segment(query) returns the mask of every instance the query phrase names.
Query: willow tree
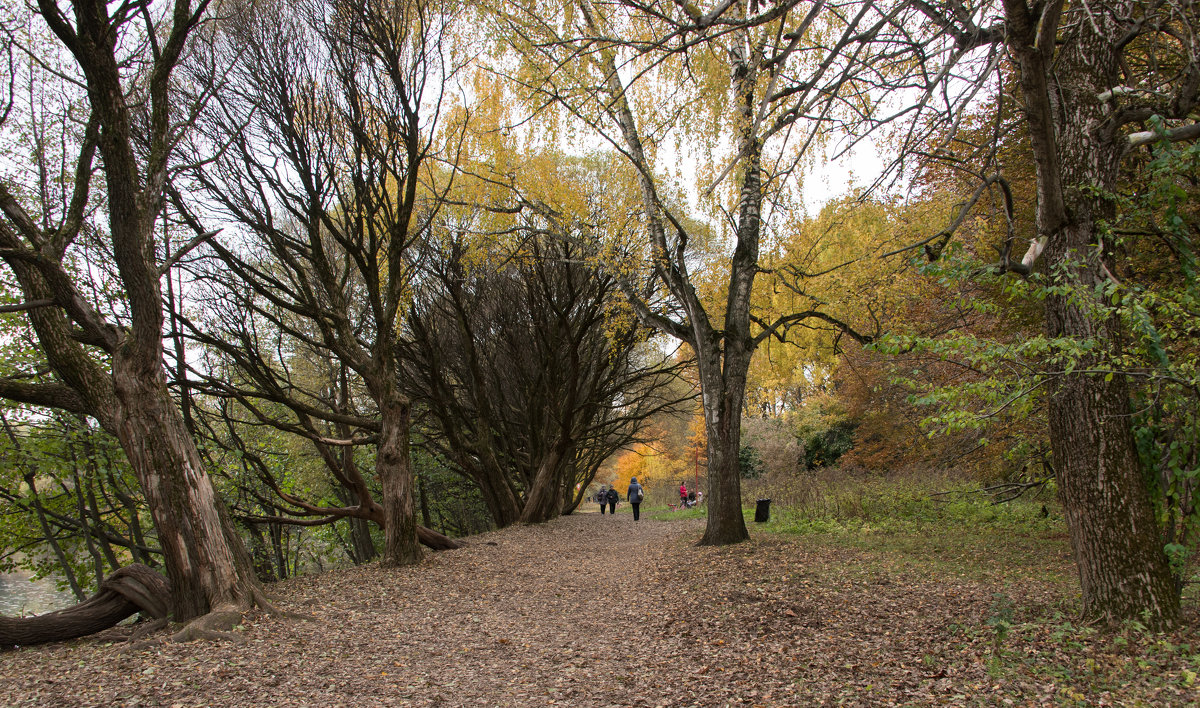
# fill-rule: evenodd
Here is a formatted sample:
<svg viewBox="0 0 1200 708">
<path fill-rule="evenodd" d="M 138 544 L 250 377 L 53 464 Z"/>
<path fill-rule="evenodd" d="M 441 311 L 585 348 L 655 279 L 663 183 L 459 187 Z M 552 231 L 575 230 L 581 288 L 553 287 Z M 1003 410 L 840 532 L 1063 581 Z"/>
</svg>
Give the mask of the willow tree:
<svg viewBox="0 0 1200 708">
<path fill-rule="evenodd" d="M 28 104 L 0 113 L 12 121 L 44 111 L 57 102 L 65 106 L 58 135 L 34 146 L 31 169 L 0 180 L 0 255 L 25 300 L 6 309 L 25 312 L 45 360 L 26 373 L 0 380 L 0 394 L 8 399 L 91 416 L 119 440 L 139 481 L 156 528 L 172 590 L 171 610 L 178 621 L 220 610 L 243 610 L 255 599 L 257 585 L 240 541 L 222 521 L 218 498 L 166 382 L 163 366 L 164 303 L 160 281 L 172 264 L 163 255 L 159 221 L 164 211 L 164 186 L 171 174 L 178 141 L 188 128 L 189 115 L 176 111 L 178 96 L 172 77 L 210 3 L 180 0 L 160 5 L 113 4 L 100 0 L 81 0 L 65 5 L 45 0 L 11 10 L 19 15 L 11 25 L 5 17 L 5 45 L 16 48 L 40 69 L 41 84 L 28 83 Z M 44 43 L 44 32 L 22 35 L 12 28 L 34 26 L 40 17 L 56 42 Z"/>
<path fill-rule="evenodd" d="M 633 177 L 645 237 L 636 258 L 652 270 L 653 287 L 640 289 L 626 283 L 625 294 L 642 321 L 691 346 L 697 362 L 707 437 L 709 474 L 708 521 L 702 544 L 733 544 L 749 537 L 743 518 L 738 458 L 748 366 L 758 345 L 800 324 L 833 328 L 866 341 L 838 312 L 808 300 L 800 310 L 773 316 L 754 308 L 754 282 L 767 270 L 762 258 L 764 240 L 774 239 L 795 205 L 801 165 L 824 134 L 878 76 L 858 54 L 887 22 L 868 4 L 843 7 L 792 0 L 766 6 L 753 1 L 724 0 L 704 9 L 690 3 L 659 2 L 613 5 L 574 0 L 560 4 L 520 3 L 503 5 L 492 15 L 508 48 L 521 59 L 509 76 L 536 112 L 568 130 L 586 130 L 591 140 L 622 155 Z M 803 292 L 806 273 L 768 273 L 781 285 Z M 609 263 L 616 274 L 633 264 Z"/>
</svg>

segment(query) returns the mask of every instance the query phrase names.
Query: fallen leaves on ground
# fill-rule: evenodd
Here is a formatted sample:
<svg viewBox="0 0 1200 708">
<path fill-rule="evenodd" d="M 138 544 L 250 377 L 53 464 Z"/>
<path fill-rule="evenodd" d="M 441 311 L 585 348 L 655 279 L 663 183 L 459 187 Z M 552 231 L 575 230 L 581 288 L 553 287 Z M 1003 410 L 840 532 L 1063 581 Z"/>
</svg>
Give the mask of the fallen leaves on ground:
<svg viewBox="0 0 1200 708">
<path fill-rule="evenodd" d="M 249 613 L 239 629 L 247 642 L 162 643 L 139 651 L 94 638 L 0 654 L 0 703 L 16 706 L 555 706 L 1059 705 L 1127 705 L 1135 700 L 1156 705 L 1187 705 L 1198 697 L 1180 653 L 1166 654 L 1155 680 L 1139 683 L 1110 643 L 1076 628 L 1077 653 L 1052 655 L 1065 645 L 1062 635 L 1049 636 L 1045 623 L 1025 626 L 1016 615 L 1002 644 L 989 623 L 1000 591 L 1021 611 L 1042 611 L 1061 603 L 1062 589 L 1023 577 L 996 584 L 889 569 L 866 552 L 805 543 L 805 538 L 759 534 L 751 542 L 723 548 L 696 547 L 703 521 L 634 521 L 627 515 L 576 514 L 543 525 L 516 527 L 474 537 L 464 549 L 430 555 L 417 567 L 387 570 L 374 565 L 291 579 L 268 588 L 285 612 L 312 615 L 311 622 Z M 1087 668 L 1110 672 L 1111 682 L 1075 680 Z M 1182 632 L 1195 641 L 1195 622 Z"/>
</svg>

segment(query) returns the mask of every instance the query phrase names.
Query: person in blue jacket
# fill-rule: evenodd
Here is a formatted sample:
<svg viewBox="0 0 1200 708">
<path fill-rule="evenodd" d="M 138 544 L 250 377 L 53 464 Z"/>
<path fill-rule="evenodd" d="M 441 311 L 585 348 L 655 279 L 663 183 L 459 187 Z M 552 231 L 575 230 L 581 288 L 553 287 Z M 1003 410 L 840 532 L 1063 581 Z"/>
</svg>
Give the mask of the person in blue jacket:
<svg viewBox="0 0 1200 708">
<path fill-rule="evenodd" d="M 640 517 L 640 504 L 644 498 L 644 488 L 638 482 L 636 477 L 632 477 L 627 493 L 627 498 L 632 508 L 634 519 L 636 522 Z"/>
</svg>

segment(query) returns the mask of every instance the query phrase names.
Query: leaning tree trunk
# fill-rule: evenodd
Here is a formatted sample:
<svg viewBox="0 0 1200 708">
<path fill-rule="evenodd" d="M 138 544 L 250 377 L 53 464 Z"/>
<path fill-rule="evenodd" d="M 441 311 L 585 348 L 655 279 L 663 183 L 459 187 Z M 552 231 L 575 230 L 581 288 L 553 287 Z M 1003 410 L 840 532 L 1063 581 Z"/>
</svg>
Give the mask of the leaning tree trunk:
<svg viewBox="0 0 1200 708">
<path fill-rule="evenodd" d="M 410 408 L 408 401 L 388 387 L 389 391 L 380 397 L 381 429 L 376 458 L 376 470 L 381 483 L 381 504 L 383 508 L 385 544 L 381 562 L 384 567 L 395 567 L 419 563 L 423 556 L 419 541 L 414 497 L 415 481 L 411 463 L 409 444 Z"/>
<path fill-rule="evenodd" d="M 565 423 L 558 439 L 541 461 L 528 491 L 520 521 L 524 523 L 543 523 L 560 515 L 563 509 L 560 488 L 562 482 L 565 462 L 572 456 L 572 446 L 565 431 L 569 426 Z"/>
<path fill-rule="evenodd" d="M 160 367 L 140 372 L 119 356 L 114 358 L 113 379 L 118 406 L 112 413 L 112 427 L 138 477 L 154 521 L 172 590 L 171 609 L 176 622 L 198 617 L 216 608 L 247 608 L 252 603 L 256 582 L 248 555 L 241 548 L 233 549 L 230 544 L 241 544 L 235 534 L 227 534 L 218 510 L 219 500 L 176 405 L 167 392 Z"/>
<path fill-rule="evenodd" d="M 479 488 L 492 519 L 497 528 L 504 528 L 519 522 L 521 515 L 521 507 L 519 499 L 510 486 L 498 464 L 490 464 L 493 460 L 474 465 L 469 462 L 463 464 L 463 468 L 469 470 L 470 475 Z"/>
<path fill-rule="evenodd" d="M 165 619 L 171 594 L 167 581 L 152 569 L 140 564 L 134 564 L 117 570 L 101 582 L 99 591 L 84 602 L 62 610 L 42 615 L 24 618 L 0 617 L 0 647 L 25 646 L 56 641 L 63 641 L 89 635 L 109 628 L 135 613 L 140 612 L 156 619 Z"/>
</svg>

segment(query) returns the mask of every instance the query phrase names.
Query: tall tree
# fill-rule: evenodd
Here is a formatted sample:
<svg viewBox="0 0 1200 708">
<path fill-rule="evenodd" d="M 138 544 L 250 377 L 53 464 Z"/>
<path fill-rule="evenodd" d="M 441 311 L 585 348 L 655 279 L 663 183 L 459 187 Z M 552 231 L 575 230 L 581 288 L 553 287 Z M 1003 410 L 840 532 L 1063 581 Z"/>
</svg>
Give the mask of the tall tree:
<svg viewBox="0 0 1200 708">
<path fill-rule="evenodd" d="M 923 59 L 937 57 L 942 65 L 933 69 L 923 61 L 923 76 L 946 77 L 927 85 L 926 94 L 954 98 L 937 112 L 927 110 L 925 125 L 941 128 L 944 147 L 977 93 L 993 94 L 1004 84 L 991 81 L 1005 51 L 1010 59 L 1018 103 L 1028 131 L 1028 152 L 1036 171 L 1036 215 L 1029 248 L 1019 260 L 1013 249 L 1016 231 L 1013 227 L 992 270 L 1046 278 L 1045 331 L 1049 341 L 1080 343 L 1081 350 L 1060 359 L 1072 362 L 1048 378 L 1048 424 L 1057 476 L 1082 587 L 1084 614 L 1107 621 L 1148 616 L 1155 623 L 1171 623 L 1179 617 L 1179 606 L 1135 447 L 1129 378 L 1110 366 L 1128 337 L 1126 325 L 1105 300 L 1122 298 L 1122 284 L 1113 277 L 1115 252 L 1111 238 L 1106 244 L 1106 225 L 1113 220 L 1122 166 L 1134 150 L 1157 141 L 1195 140 L 1200 134 L 1194 113 L 1200 93 L 1200 20 L 1195 3 L 1111 1 L 1073 5 L 1057 1 L 1002 0 L 966 7 L 958 3 L 916 3 L 913 7 L 924 18 Z M 952 225 L 926 242 L 926 253 L 936 259 L 982 193 L 1006 184 L 992 152 L 979 162 L 980 185 Z M 914 130 L 906 147 L 909 155 L 931 153 Z"/>
<path fill-rule="evenodd" d="M 172 77 L 209 3 L 181 0 L 158 6 L 80 0 L 67 6 L 44 0 L 31 7 L 58 41 L 53 50 L 68 52 L 73 64 L 51 55 L 44 65 L 63 68 L 44 73 L 67 96 L 79 92 L 83 127 L 64 136 L 74 153 L 57 170 L 34 155 L 40 185 L 30 191 L 6 178 L 0 184 L 0 255 L 22 291 L 25 301 L 16 307 L 27 314 L 54 380 L 35 382 L 15 376 L 0 380 L 0 396 L 91 416 L 119 440 L 139 480 L 156 527 L 173 591 L 171 609 L 176 619 L 185 620 L 219 609 L 245 609 L 255 597 L 256 583 L 240 541 L 222 522 L 215 491 L 168 389 L 163 369 L 163 302 L 160 279 L 171 264 L 163 261 L 156 227 L 164 209 L 164 192 L 180 135 L 188 129 L 189 115 L 178 112 Z M 84 243 L 91 237 L 115 266 L 119 293 L 92 288 L 89 269 L 74 266 Z M 31 56 L 41 48 L 11 32 L 5 39 Z M 103 207 L 94 212 L 98 190 L 93 190 L 96 179 L 103 178 Z M 70 186 L 58 201 L 49 197 L 59 179 Z"/>
<path fill-rule="evenodd" d="M 868 339 L 828 309 L 819 306 L 764 320 L 751 302 L 755 279 L 763 273 L 762 242 L 773 235 L 795 203 L 798 171 L 831 122 L 877 79 L 877 72 L 858 55 L 885 21 L 870 4 L 840 8 L 790 1 L 764 6 L 753 0 L 723 0 L 703 9 L 691 3 L 651 2 L 616 6 L 577 0 L 560 5 L 519 4 L 495 12 L 511 48 L 523 58 L 523 66 L 511 76 L 535 107 L 550 106 L 583 125 L 625 158 L 634 175 L 646 237 L 644 255 L 659 285 L 652 298 L 628 285 L 625 290 L 638 315 L 648 324 L 688 344 L 696 354 L 708 444 L 708 522 L 701 544 L 731 544 L 748 538 L 743 516 L 738 458 L 747 372 L 754 350 L 765 340 L 804 322 L 837 328 L 861 340 Z M 709 266 L 721 272 L 718 302 L 706 301 L 700 262 L 706 245 L 724 259 Z M 680 184 L 670 178 L 672 151 L 689 149 L 696 162 L 688 171 L 703 179 Z M 689 195 L 707 208 L 711 226 L 695 221 L 687 206 Z M 808 274 L 775 272 L 781 286 L 802 288 Z"/>
<path fill-rule="evenodd" d="M 384 565 L 406 565 L 421 560 L 409 445 L 411 404 L 398 386 L 397 331 L 411 289 L 410 247 L 424 237 L 439 201 L 421 182 L 432 177 L 438 149 L 434 141 L 444 90 L 454 71 L 452 56 L 444 44 L 454 8 L 433 0 L 358 3 L 339 0 L 256 4 L 233 17 L 202 82 L 220 95 L 202 121 L 208 145 L 221 146 L 219 156 L 193 173 L 210 198 L 248 237 L 211 243 L 234 280 L 225 285 L 252 290 L 250 316 L 266 320 L 306 347 L 345 363 L 362 382 L 379 415 L 375 457 L 385 534 Z"/>
</svg>

